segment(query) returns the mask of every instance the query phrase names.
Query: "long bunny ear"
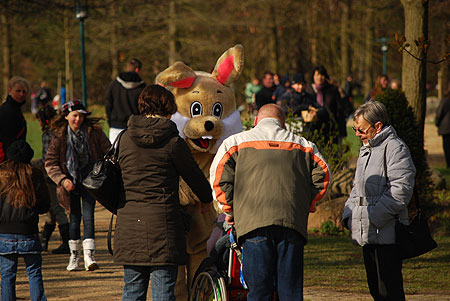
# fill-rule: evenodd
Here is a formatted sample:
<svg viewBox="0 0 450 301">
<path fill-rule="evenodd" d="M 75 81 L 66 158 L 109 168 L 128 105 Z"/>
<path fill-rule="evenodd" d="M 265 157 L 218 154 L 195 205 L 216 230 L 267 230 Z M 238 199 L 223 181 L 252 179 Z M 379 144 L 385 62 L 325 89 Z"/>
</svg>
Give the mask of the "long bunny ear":
<svg viewBox="0 0 450 301">
<path fill-rule="evenodd" d="M 155 80 L 156 83 L 165 86 L 169 86 L 179 88 L 189 88 L 192 84 L 196 77 L 195 72 L 189 67 L 183 63 L 177 60 L 174 64 L 158 74 Z"/>
<path fill-rule="evenodd" d="M 242 72 L 244 61 L 244 54 L 243 45 L 237 44 L 232 48 L 228 49 L 218 60 L 214 69 L 211 76 L 215 78 L 224 85 L 229 85 L 239 77 Z"/>
</svg>

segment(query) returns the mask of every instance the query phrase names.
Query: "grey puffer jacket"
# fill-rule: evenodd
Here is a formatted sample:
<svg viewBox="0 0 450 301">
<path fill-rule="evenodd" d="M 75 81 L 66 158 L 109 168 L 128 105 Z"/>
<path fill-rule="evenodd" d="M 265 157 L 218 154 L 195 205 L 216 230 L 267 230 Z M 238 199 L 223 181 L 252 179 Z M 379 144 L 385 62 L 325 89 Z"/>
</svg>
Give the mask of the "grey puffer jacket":
<svg viewBox="0 0 450 301">
<path fill-rule="evenodd" d="M 365 145 L 361 147 L 353 186 L 350 196 L 345 205 L 343 217 L 344 224 L 346 223 L 351 232 L 351 237 L 354 243 L 363 246 L 367 244 L 395 244 L 395 224 L 397 215 L 402 223 L 408 224 L 408 213 L 407 206 L 412 196 L 416 169 L 413 163 L 408 147 L 397 135 L 393 127 L 387 126 Z"/>
</svg>

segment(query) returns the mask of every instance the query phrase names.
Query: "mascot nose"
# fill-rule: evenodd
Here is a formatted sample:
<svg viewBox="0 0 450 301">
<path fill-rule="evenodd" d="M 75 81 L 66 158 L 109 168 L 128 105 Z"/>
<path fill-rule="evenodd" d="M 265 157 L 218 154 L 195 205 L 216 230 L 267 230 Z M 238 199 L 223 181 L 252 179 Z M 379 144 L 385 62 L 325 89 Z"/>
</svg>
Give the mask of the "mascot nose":
<svg viewBox="0 0 450 301">
<path fill-rule="evenodd" d="M 207 131 L 211 131 L 214 127 L 214 123 L 210 121 L 206 121 L 204 125 L 204 127 Z"/>
</svg>

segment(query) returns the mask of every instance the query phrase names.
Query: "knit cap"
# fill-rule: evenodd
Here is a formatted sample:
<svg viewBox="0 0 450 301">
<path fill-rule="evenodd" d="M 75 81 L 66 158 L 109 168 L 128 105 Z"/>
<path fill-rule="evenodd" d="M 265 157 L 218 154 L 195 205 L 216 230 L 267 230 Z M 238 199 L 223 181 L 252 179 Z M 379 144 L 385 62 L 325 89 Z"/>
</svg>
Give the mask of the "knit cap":
<svg viewBox="0 0 450 301">
<path fill-rule="evenodd" d="M 6 158 L 13 161 L 26 163 L 30 163 L 30 162 L 34 155 L 34 152 L 30 145 L 25 141 L 23 140 L 15 140 L 6 150 Z"/>
</svg>

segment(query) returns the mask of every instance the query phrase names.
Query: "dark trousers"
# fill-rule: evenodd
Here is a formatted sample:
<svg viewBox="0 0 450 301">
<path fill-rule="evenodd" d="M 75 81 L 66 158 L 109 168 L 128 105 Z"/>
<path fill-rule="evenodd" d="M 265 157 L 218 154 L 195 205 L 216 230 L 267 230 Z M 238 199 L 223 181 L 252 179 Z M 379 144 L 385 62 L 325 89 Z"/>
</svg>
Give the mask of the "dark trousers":
<svg viewBox="0 0 450 301">
<path fill-rule="evenodd" d="M 402 269 L 402 261 L 398 253 L 397 245 L 365 245 L 363 248 L 363 254 L 367 277 L 368 284 L 370 292 L 375 301 L 382 300 L 405 300 L 405 296 L 403 288 Z"/>
<path fill-rule="evenodd" d="M 447 135 L 443 135 L 443 146 L 446 162 L 447 168 L 450 168 L 450 134 L 445 134 Z"/>
<path fill-rule="evenodd" d="M 278 300 L 282 301 L 287 300 L 303 300 L 303 252 L 305 243 L 304 239 L 297 231 L 283 227 L 275 226 L 270 226 L 255 230 L 251 232 L 243 237 L 243 267 L 242 265 L 244 279 L 249 289 L 247 300 L 268 301 L 273 301 L 274 283 L 277 287 Z"/>
</svg>

